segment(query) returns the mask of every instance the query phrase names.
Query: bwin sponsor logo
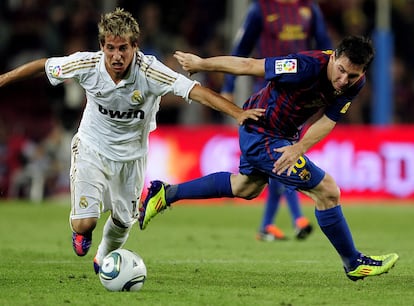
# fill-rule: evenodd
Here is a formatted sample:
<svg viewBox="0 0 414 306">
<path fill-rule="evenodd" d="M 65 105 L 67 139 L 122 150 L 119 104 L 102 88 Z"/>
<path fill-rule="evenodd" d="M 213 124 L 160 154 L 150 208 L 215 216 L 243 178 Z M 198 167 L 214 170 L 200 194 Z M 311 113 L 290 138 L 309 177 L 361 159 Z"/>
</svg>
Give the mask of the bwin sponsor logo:
<svg viewBox="0 0 414 306">
<path fill-rule="evenodd" d="M 113 110 L 107 109 L 99 105 L 99 112 L 104 115 L 108 115 L 110 118 L 123 119 L 129 119 L 133 118 L 144 119 L 145 112 L 142 110 L 138 110 L 130 109 L 127 111 L 122 112 L 118 110 Z"/>
</svg>

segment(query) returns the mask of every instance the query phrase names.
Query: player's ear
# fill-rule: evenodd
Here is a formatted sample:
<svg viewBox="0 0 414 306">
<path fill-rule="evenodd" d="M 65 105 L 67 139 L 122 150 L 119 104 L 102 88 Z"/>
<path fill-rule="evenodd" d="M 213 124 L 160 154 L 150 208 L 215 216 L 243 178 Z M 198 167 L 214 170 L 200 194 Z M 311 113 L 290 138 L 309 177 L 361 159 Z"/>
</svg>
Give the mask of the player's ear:
<svg viewBox="0 0 414 306">
<path fill-rule="evenodd" d="M 336 51 L 337 50 L 333 51 L 331 55 L 330 54 L 330 58 L 329 61 L 333 63 L 334 62 L 335 62 L 337 58 L 337 54 Z"/>
<path fill-rule="evenodd" d="M 105 39 L 99 39 L 99 44 L 101 51 L 103 51 L 105 43 Z"/>
</svg>

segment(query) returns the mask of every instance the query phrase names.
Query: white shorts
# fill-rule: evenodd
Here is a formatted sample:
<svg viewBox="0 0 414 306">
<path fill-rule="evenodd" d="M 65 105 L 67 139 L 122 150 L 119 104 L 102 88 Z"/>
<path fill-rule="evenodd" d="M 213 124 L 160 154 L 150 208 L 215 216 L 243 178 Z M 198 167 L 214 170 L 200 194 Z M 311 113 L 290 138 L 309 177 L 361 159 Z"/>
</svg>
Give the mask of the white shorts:
<svg viewBox="0 0 414 306">
<path fill-rule="evenodd" d="M 139 198 L 141 194 L 144 184 L 144 178 L 147 160 L 146 156 L 138 160 L 126 162 L 118 162 L 110 160 L 89 148 L 81 142 L 79 138 L 75 135 L 72 140 L 71 149 L 71 168 L 70 172 L 71 184 L 71 208 L 70 219 L 81 219 L 93 217 L 100 218 L 101 212 L 111 211 L 112 218 L 117 220 L 123 225 L 127 227 L 131 226 L 137 221 L 138 215 Z"/>
</svg>

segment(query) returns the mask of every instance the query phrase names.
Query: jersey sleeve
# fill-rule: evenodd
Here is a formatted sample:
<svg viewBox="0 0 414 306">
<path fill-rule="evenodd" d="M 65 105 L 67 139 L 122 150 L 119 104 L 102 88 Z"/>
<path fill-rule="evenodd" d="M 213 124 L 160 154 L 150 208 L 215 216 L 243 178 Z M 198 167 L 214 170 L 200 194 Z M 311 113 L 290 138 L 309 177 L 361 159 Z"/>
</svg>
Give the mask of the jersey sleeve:
<svg viewBox="0 0 414 306">
<path fill-rule="evenodd" d="M 64 80 L 74 78 L 79 80 L 83 74 L 87 73 L 90 69 L 96 67 L 99 63 L 100 58 L 102 54 L 98 52 L 77 52 L 68 56 L 58 57 L 52 57 L 47 60 L 45 64 L 45 71 L 50 83 L 53 85 L 57 85 L 63 82 Z"/>
<path fill-rule="evenodd" d="M 151 92 L 159 96 L 163 96 L 168 93 L 172 93 L 183 98 L 190 103 L 189 93 L 196 84 L 199 84 L 199 82 L 192 80 L 177 72 L 171 69 L 162 63 L 153 56 L 147 56 L 144 56 L 145 60 L 141 65 L 141 68 L 144 72 L 149 84 Z"/>
<path fill-rule="evenodd" d="M 351 105 L 352 101 L 357 95 L 365 84 L 365 76 L 358 81 L 343 95 L 337 97 L 334 103 L 328 106 L 325 110 L 325 115 L 332 120 L 336 122 L 345 114 Z"/>
<path fill-rule="evenodd" d="M 289 54 L 291 55 L 280 57 L 271 57 L 265 59 L 265 79 L 268 81 L 275 81 L 279 83 L 299 83 L 311 78 L 319 74 L 320 70 L 320 66 L 315 58 L 306 56 L 299 54 Z"/>
</svg>

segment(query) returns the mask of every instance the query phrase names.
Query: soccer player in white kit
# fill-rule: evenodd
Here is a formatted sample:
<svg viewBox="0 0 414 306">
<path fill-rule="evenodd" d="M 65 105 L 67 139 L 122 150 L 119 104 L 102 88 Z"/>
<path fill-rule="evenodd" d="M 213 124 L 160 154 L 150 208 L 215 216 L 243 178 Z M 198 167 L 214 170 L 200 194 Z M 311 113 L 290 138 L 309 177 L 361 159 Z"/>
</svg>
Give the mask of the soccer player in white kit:
<svg viewBox="0 0 414 306">
<path fill-rule="evenodd" d="M 71 202 L 70 223 L 73 233 L 72 238 L 74 251 L 79 256 L 86 255 L 91 245 L 93 232 L 101 213 L 107 211 L 111 212 L 103 228 L 103 235 L 94 260 L 95 272 L 99 271 L 99 262 L 111 251 L 123 246 L 126 241 L 132 225 L 137 221 L 140 196 L 143 188 L 147 159 L 149 133 L 156 128 L 155 115 L 158 110 L 161 96 L 170 93 L 183 97 L 188 103 L 194 100 L 232 116 L 240 125 L 247 119 L 258 120 L 263 113 L 263 108 L 245 111 L 212 91 L 165 66 L 153 56 L 144 55 L 138 48 L 139 25 L 130 13 L 118 8 L 111 12 L 103 15 L 98 25 L 101 50 L 96 52 L 79 52 L 63 57 L 44 58 L 28 63 L 0 76 L 0 87 L 45 72 L 52 85 L 59 85 L 67 79 L 75 79 L 85 89 L 87 101 L 78 131 L 72 140 L 71 185 Z"/>
</svg>

